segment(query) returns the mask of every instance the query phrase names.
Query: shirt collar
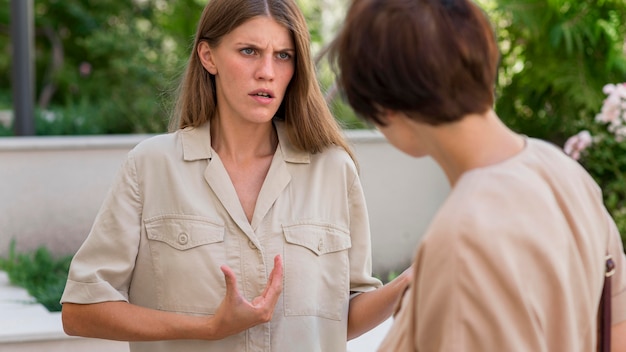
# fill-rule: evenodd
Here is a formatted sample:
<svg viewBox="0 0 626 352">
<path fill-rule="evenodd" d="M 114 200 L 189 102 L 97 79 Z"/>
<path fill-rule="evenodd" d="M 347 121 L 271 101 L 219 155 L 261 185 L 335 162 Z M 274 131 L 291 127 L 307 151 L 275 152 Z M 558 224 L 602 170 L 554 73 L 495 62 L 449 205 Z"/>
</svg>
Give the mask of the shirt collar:
<svg viewBox="0 0 626 352">
<path fill-rule="evenodd" d="M 186 161 L 191 161 L 207 159 L 211 159 L 213 151 L 211 147 L 210 122 L 208 122 L 198 127 L 186 127 L 180 131 L 183 153 L 183 159 Z M 292 144 L 288 137 L 284 122 L 280 121 L 275 121 L 274 123 L 278 136 L 280 149 L 286 162 L 297 163 L 310 163 L 310 152 L 299 150 Z"/>
</svg>

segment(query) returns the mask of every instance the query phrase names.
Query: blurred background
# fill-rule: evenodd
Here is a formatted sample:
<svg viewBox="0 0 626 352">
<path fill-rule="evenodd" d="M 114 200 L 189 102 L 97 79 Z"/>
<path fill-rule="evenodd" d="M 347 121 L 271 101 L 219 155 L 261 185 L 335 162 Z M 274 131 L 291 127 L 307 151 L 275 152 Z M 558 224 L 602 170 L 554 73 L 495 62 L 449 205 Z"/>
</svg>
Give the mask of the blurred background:
<svg viewBox="0 0 626 352">
<path fill-rule="evenodd" d="M 206 0 L 31 0 L 34 20 L 34 136 L 75 135 L 147 134 L 166 132 L 173 95 L 189 54 L 197 22 Z M 608 84 L 624 84 L 626 76 L 626 0 L 477 0 L 492 19 L 502 55 L 497 87 L 496 112 L 507 124 L 520 133 L 550 141 L 561 146 L 572 136 L 583 130 L 590 131 L 594 142 L 580 154 L 579 160 L 590 172 L 604 190 L 605 201 L 622 233 L 626 235 L 626 143 L 623 138 L 607 130 L 608 124 L 596 118 L 606 104 L 607 92 L 602 89 Z M 13 109 L 11 22 L 11 0 L 0 0 L 0 136 L 8 138 L 16 134 Z M 296 0 L 305 14 L 310 30 L 313 54 L 321 53 L 341 24 L 348 0 Z M 333 90 L 334 77 L 325 59 L 316 56 L 319 80 L 335 115 L 347 129 L 367 129 Z M 617 124 L 626 119 L 626 95 L 615 108 L 621 114 Z"/>
</svg>

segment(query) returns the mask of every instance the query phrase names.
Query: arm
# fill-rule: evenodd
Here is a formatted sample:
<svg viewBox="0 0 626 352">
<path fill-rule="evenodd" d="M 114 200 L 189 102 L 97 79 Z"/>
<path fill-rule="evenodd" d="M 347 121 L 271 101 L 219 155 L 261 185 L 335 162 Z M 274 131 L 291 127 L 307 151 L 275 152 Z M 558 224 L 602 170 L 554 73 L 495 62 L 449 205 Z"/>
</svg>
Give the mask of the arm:
<svg viewBox="0 0 626 352">
<path fill-rule="evenodd" d="M 348 340 L 355 338 L 377 326 L 391 315 L 395 304 L 406 288 L 411 278 L 410 268 L 406 270 L 394 280 L 383 287 L 380 281 L 372 277 L 371 262 L 371 240 L 368 215 L 363 191 L 356 172 L 348 195 L 350 207 L 350 231 L 352 239 L 352 246 L 349 251 L 350 271 L 350 292 L 363 292 L 350 299 L 349 306 L 347 332 Z"/>
<path fill-rule="evenodd" d="M 612 326 L 611 337 L 611 352 L 626 352 L 626 321 L 621 322 Z"/>
<path fill-rule="evenodd" d="M 412 276 L 412 267 L 408 267 L 401 275 L 379 289 L 362 293 L 351 299 L 349 308 L 348 319 L 348 340 L 355 338 L 370 330 L 378 325 L 391 316 L 395 306 L 408 286 Z"/>
<path fill-rule="evenodd" d="M 261 295 L 249 302 L 242 297 L 237 288 L 236 279 L 231 269 L 226 266 L 221 267 L 226 283 L 226 296 L 218 308 L 214 316 L 189 316 L 146 308 L 120 301 L 91 304 L 83 304 L 63 303 L 62 319 L 65 332 L 69 335 L 91 337 L 127 341 L 146 341 L 184 339 L 194 339 L 217 340 L 240 332 L 258 324 L 267 322 L 271 319 L 275 306 L 282 291 L 282 261 L 279 255 L 274 258 L 274 266 L 265 289 Z"/>
</svg>

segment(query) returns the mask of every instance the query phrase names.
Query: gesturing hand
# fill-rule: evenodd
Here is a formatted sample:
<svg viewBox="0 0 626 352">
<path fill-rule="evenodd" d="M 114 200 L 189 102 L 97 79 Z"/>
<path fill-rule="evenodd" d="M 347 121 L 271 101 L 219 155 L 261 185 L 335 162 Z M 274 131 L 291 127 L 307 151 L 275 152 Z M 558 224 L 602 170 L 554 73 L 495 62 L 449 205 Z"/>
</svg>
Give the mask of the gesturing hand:
<svg viewBox="0 0 626 352">
<path fill-rule="evenodd" d="M 261 295 L 256 297 L 250 302 L 243 297 L 238 290 L 237 285 L 236 278 L 231 268 L 225 265 L 221 266 L 220 268 L 224 274 L 226 285 L 226 293 L 225 297 L 218 308 L 212 320 L 214 331 L 213 336 L 219 339 L 235 334 L 254 326 L 271 320 L 275 306 L 282 291 L 283 271 L 281 255 L 277 255 L 274 259 L 274 267 L 271 273 L 265 288 Z"/>
</svg>

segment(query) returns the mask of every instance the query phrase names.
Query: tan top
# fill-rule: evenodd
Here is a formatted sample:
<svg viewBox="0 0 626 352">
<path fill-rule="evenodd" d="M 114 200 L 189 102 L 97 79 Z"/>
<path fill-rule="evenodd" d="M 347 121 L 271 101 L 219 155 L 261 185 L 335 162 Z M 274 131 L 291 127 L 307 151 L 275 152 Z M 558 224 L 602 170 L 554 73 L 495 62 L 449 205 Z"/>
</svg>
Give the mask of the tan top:
<svg viewBox="0 0 626 352">
<path fill-rule="evenodd" d="M 89 303 L 108 301 L 127 301 L 145 307 L 188 314 L 214 314 L 225 293 L 225 285 L 220 266 L 227 263 L 233 270 L 243 295 L 250 300 L 262 292 L 272 268 L 274 255 L 282 254 L 284 264 L 284 289 L 271 321 L 218 341 L 184 341 L 134 342 L 130 344 L 132 352 L 143 351 L 293 351 L 296 345 L 299 351 L 346 351 L 347 317 L 350 292 L 362 292 L 378 288 L 382 283 L 371 276 L 371 254 L 369 224 L 364 197 L 354 163 L 343 149 L 337 147 L 315 154 L 295 150 L 289 142 L 281 123 L 277 123 L 279 145 L 258 198 L 252 221 L 248 222 L 229 177 L 217 154 L 212 150 L 208 124 L 196 129 L 191 128 L 145 140 L 130 152 L 95 221 L 92 231 L 73 259 L 62 302 Z"/>
<path fill-rule="evenodd" d="M 595 351 L 598 307 L 604 279 L 604 258 L 608 246 L 615 257 L 618 269 L 613 280 L 613 322 L 626 321 L 626 265 L 623 250 L 616 227 L 603 206 L 600 189 L 579 164 L 548 143 L 528 138 L 524 151 L 503 163 L 470 171 L 463 175 L 433 220 L 415 256 L 414 281 L 402 300 L 402 305 L 387 336 L 380 347 L 380 351 L 469 351 L 541 352 L 546 351 Z"/>
</svg>

